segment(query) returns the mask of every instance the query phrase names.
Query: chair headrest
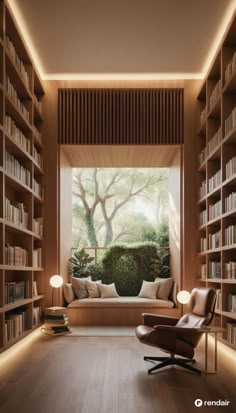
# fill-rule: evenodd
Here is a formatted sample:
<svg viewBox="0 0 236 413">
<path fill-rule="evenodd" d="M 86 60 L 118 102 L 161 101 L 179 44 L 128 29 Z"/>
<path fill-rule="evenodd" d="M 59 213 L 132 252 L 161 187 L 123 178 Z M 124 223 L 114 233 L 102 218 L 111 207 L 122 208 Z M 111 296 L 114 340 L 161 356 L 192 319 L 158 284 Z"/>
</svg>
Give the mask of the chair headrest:
<svg viewBox="0 0 236 413">
<path fill-rule="evenodd" d="M 216 292 L 214 288 L 198 287 L 200 288 L 194 288 L 191 293 L 190 300 L 188 305 L 189 311 L 190 312 L 201 317 L 206 317 L 214 310 L 214 306 L 216 294 Z"/>
</svg>

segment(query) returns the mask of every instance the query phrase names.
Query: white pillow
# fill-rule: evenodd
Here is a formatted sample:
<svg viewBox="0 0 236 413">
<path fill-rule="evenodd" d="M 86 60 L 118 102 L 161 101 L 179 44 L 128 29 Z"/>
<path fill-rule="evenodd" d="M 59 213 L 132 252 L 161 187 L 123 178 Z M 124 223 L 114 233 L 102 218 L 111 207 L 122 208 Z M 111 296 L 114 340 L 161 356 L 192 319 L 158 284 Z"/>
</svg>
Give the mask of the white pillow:
<svg viewBox="0 0 236 413">
<path fill-rule="evenodd" d="M 75 298 L 75 296 L 73 288 L 71 283 L 66 283 L 64 284 L 63 285 L 63 289 L 64 297 L 66 301 L 68 304 L 74 300 Z"/>
<path fill-rule="evenodd" d="M 139 295 L 139 297 L 145 298 L 156 299 L 157 294 L 158 284 L 157 282 L 150 282 L 143 280 L 142 286 Z"/>
<path fill-rule="evenodd" d="M 114 283 L 108 285 L 104 284 L 98 284 L 98 286 L 101 296 L 101 298 L 112 298 L 119 297 L 119 296 L 116 290 L 115 285 Z"/>
<path fill-rule="evenodd" d="M 86 285 L 87 280 L 91 281 L 91 276 L 90 276 L 86 278 L 81 278 L 71 277 L 72 284 L 73 288 L 75 294 L 79 299 L 88 298 L 88 291 Z"/>
<path fill-rule="evenodd" d="M 87 280 L 86 283 L 87 291 L 88 289 L 89 298 L 99 298 L 101 294 L 100 293 L 98 286 L 98 284 L 101 284 L 101 280 L 95 281 L 91 281 Z"/>
<path fill-rule="evenodd" d="M 173 286 L 174 279 L 172 278 L 157 278 L 156 277 L 155 282 L 157 282 L 159 286 L 157 292 L 157 298 L 160 299 L 168 300 L 169 297 Z"/>
</svg>

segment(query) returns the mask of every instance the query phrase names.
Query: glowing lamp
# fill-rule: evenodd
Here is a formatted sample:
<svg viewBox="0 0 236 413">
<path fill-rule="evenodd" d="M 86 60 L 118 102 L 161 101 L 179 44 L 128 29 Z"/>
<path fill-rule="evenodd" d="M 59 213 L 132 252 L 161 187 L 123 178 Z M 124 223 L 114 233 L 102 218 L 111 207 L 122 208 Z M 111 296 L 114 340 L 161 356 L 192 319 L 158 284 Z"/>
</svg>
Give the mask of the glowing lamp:
<svg viewBox="0 0 236 413">
<path fill-rule="evenodd" d="M 49 280 L 51 286 L 53 287 L 52 292 L 52 307 L 53 305 L 53 301 L 55 287 L 56 289 L 61 287 L 63 283 L 63 279 L 62 276 L 58 275 L 54 275 L 50 278 L 50 282 Z"/>
<path fill-rule="evenodd" d="M 180 302 L 182 304 L 187 304 L 189 301 L 190 297 L 190 293 L 186 290 L 184 290 L 180 291 L 177 295 L 177 299 L 179 303 Z"/>
</svg>

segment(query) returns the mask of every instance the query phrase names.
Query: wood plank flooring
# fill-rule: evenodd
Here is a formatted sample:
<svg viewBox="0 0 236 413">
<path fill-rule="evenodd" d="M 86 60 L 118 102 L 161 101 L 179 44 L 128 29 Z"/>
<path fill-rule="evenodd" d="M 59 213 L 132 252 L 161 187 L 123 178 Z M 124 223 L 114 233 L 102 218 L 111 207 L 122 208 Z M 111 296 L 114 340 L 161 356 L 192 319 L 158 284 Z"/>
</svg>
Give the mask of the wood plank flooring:
<svg viewBox="0 0 236 413">
<path fill-rule="evenodd" d="M 10 351 L 8 355 L 4 353 L 0 358 L 0 413 L 136 413 L 182 413 L 219 411 L 231 413 L 236 411 L 236 394 L 235 390 L 236 376 L 235 352 L 228 353 L 219 348 L 219 374 L 198 376 L 178 368 L 167 368 L 150 377 L 147 373 L 147 369 L 151 364 L 143 361 L 143 355 L 157 355 L 161 353 L 157 350 L 140 344 L 135 337 L 66 337 L 62 336 L 54 338 L 48 337 L 35 333 L 35 338 L 27 343 L 16 353 Z M 229 407 L 214 408 L 208 407 L 195 408 L 194 401 L 198 398 L 205 400 L 229 399 L 230 403 Z M 203 368 L 204 364 L 204 357 L 202 344 L 197 352 L 197 366 Z"/>
</svg>

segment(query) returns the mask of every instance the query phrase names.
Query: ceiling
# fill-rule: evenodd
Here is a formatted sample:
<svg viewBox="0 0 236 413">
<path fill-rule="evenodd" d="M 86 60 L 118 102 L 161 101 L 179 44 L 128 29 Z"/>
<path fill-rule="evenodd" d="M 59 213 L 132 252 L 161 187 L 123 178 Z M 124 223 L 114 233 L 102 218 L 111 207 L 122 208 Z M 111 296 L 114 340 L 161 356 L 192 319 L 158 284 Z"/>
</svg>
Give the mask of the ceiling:
<svg viewBox="0 0 236 413">
<path fill-rule="evenodd" d="M 200 78 L 204 76 L 209 62 L 226 26 L 235 8 L 236 0 L 7 0 L 18 21 L 25 39 L 31 50 L 34 59 L 43 78 L 76 78 L 92 75 L 135 75 L 163 78 L 170 76 L 177 78 Z"/>
<path fill-rule="evenodd" d="M 170 167 L 175 156 L 180 153 L 180 149 L 179 145 L 60 145 L 60 149 L 65 153 L 72 167 L 82 167 L 91 168 L 96 167 L 105 168 L 103 167 L 118 168 L 126 167 L 139 168 Z"/>
</svg>

